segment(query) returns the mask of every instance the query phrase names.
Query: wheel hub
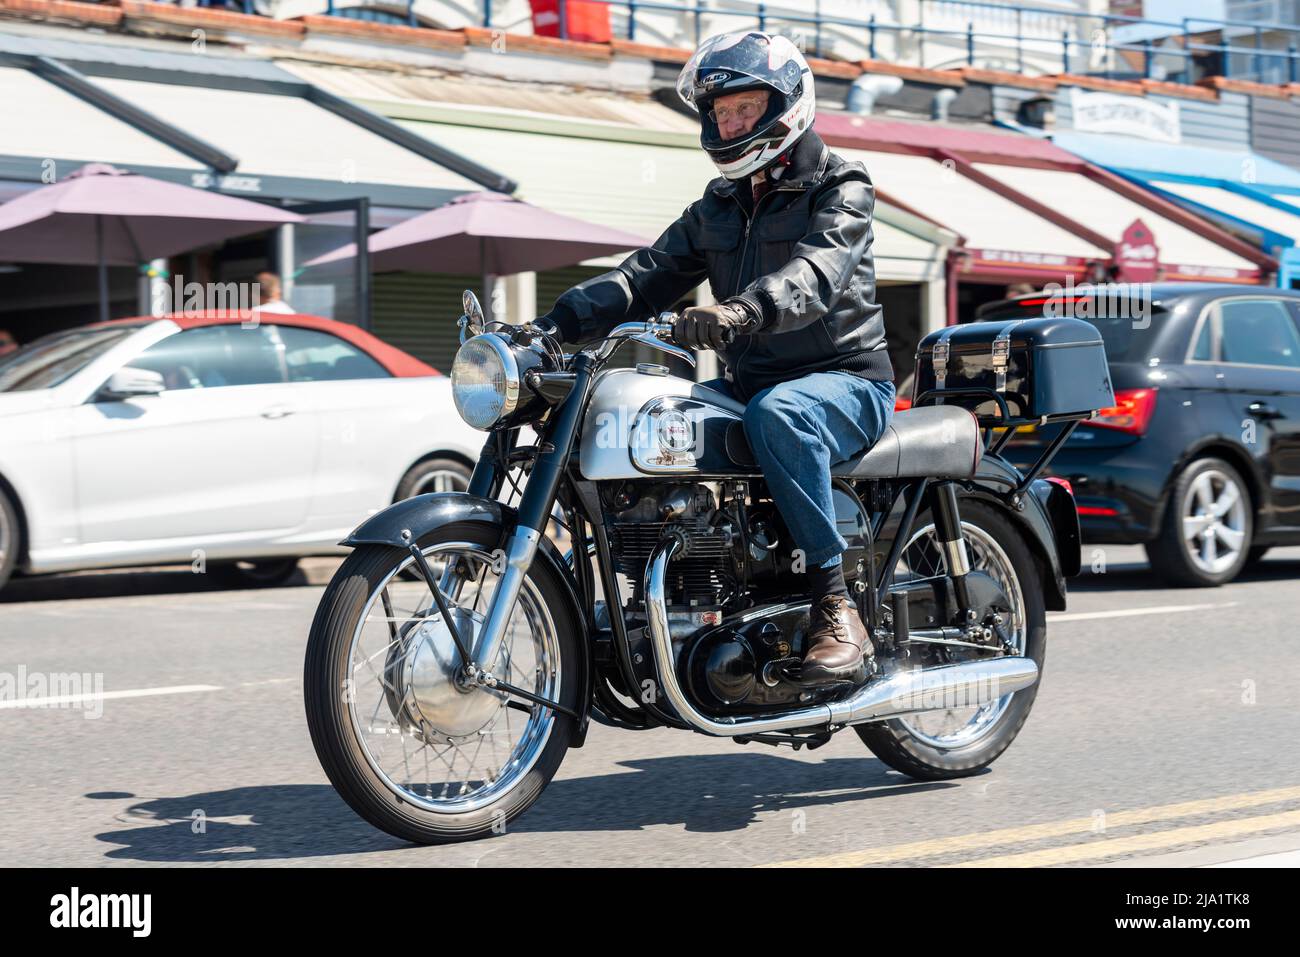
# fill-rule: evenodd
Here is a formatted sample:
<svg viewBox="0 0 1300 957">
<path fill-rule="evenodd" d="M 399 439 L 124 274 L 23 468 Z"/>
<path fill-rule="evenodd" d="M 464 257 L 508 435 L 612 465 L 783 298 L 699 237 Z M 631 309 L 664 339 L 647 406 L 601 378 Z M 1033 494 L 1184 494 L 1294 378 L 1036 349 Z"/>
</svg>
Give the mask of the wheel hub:
<svg viewBox="0 0 1300 957">
<path fill-rule="evenodd" d="M 405 729 L 429 742 L 446 742 L 475 734 L 490 722 L 504 700 L 503 694 L 480 687 L 464 688 L 462 661 L 454 640 L 440 614 L 425 619 L 398 640 L 390 651 L 385 675 L 386 693 L 390 710 Z M 482 626 L 483 616 L 458 608 L 452 610 L 460 636 L 472 647 Z"/>
</svg>

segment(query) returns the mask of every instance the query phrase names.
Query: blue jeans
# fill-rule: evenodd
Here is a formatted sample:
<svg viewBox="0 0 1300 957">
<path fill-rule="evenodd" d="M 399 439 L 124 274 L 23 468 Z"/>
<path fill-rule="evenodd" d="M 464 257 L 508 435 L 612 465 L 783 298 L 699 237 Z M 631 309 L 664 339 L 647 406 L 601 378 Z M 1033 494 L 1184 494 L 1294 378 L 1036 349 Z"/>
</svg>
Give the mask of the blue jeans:
<svg viewBox="0 0 1300 957">
<path fill-rule="evenodd" d="M 832 496 L 830 467 L 861 455 L 882 436 L 892 417 L 896 390 L 893 382 L 864 379 L 846 372 L 814 373 L 761 390 L 747 404 L 744 416 L 745 434 L 765 478 L 772 498 L 808 564 L 829 567 L 838 563 L 848 544 L 837 531 Z M 701 384 L 734 397 L 725 379 L 717 379 Z"/>
</svg>

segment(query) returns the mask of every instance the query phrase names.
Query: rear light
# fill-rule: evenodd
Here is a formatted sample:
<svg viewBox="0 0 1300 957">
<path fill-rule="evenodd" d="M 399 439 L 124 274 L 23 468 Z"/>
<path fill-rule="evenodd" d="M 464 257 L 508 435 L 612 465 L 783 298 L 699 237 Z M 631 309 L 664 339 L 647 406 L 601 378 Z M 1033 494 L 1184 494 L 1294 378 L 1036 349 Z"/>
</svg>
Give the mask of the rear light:
<svg viewBox="0 0 1300 957">
<path fill-rule="evenodd" d="M 912 398 L 900 396 L 895 398 L 894 409 L 895 412 L 906 410 L 911 408 L 912 404 Z"/>
<path fill-rule="evenodd" d="M 1091 426 L 1112 429 L 1136 435 L 1144 434 L 1155 410 L 1157 394 L 1156 388 L 1141 388 L 1135 389 L 1121 390 L 1115 393 L 1116 405 L 1099 411 L 1097 416 L 1082 423 Z"/>
<path fill-rule="evenodd" d="M 1095 506 L 1077 506 L 1077 513 L 1081 516 L 1088 516 L 1111 517 L 1119 515 L 1119 511 L 1113 507 Z"/>
<path fill-rule="evenodd" d="M 1074 494 L 1071 482 L 1067 478 L 1053 476 L 1046 477 L 1047 481 L 1058 485 L 1064 488 L 1067 493 L 1073 497 Z"/>
</svg>

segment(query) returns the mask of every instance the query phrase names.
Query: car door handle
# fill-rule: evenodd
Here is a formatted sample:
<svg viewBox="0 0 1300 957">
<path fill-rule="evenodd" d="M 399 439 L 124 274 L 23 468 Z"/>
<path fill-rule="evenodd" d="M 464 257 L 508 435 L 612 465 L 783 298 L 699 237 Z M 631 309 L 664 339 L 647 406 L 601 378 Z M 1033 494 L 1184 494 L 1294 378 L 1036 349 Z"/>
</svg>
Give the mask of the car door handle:
<svg viewBox="0 0 1300 957">
<path fill-rule="evenodd" d="M 1249 404 L 1246 411 L 1253 417 L 1263 420 L 1278 419 L 1283 418 L 1284 414 L 1275 406 L 1269 403 L 1260 401 L 1256 401 Z"/>
<path fill-rule="evenodd" d="M 263 418 L 270 419 L 275 419 L 284 418 L 293 414 L 295 410 L 287 406 L 277 405 L 263 410 L 260 414 Z"/>
</svg>

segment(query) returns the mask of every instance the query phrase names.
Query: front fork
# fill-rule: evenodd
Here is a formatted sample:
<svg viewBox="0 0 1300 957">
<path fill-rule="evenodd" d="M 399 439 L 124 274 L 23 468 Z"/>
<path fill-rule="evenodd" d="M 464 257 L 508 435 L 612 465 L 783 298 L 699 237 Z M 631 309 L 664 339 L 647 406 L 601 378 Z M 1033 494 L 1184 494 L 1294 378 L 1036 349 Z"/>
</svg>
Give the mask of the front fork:
<svg viewBox="0 0 1300 957">
<path fill-rule="evenodd" d="M 540 543 L 573 449 L 575 438 L 593 381 L 591 357 L 580 353 L 574 360 L 575 382 L 562 404 L 553 410 L 538 437 L 538 452 L 523 491 L 517 512 L 517 523 L 505 543 L 505 564 L 487 607 L 485 620 L 467 664 L 476 672 L 486 663 L 494 662 L 502 644 L 511 613 Z M 499 493 L 508 465 L 495 454 L 495 437 L 490 437 L 471 477 L 469 490 L 472 495 L 494 496 Z M 444 590 L 451 585 L 454 572 L 449 564 L 443 578 Z"/>
</svg>

